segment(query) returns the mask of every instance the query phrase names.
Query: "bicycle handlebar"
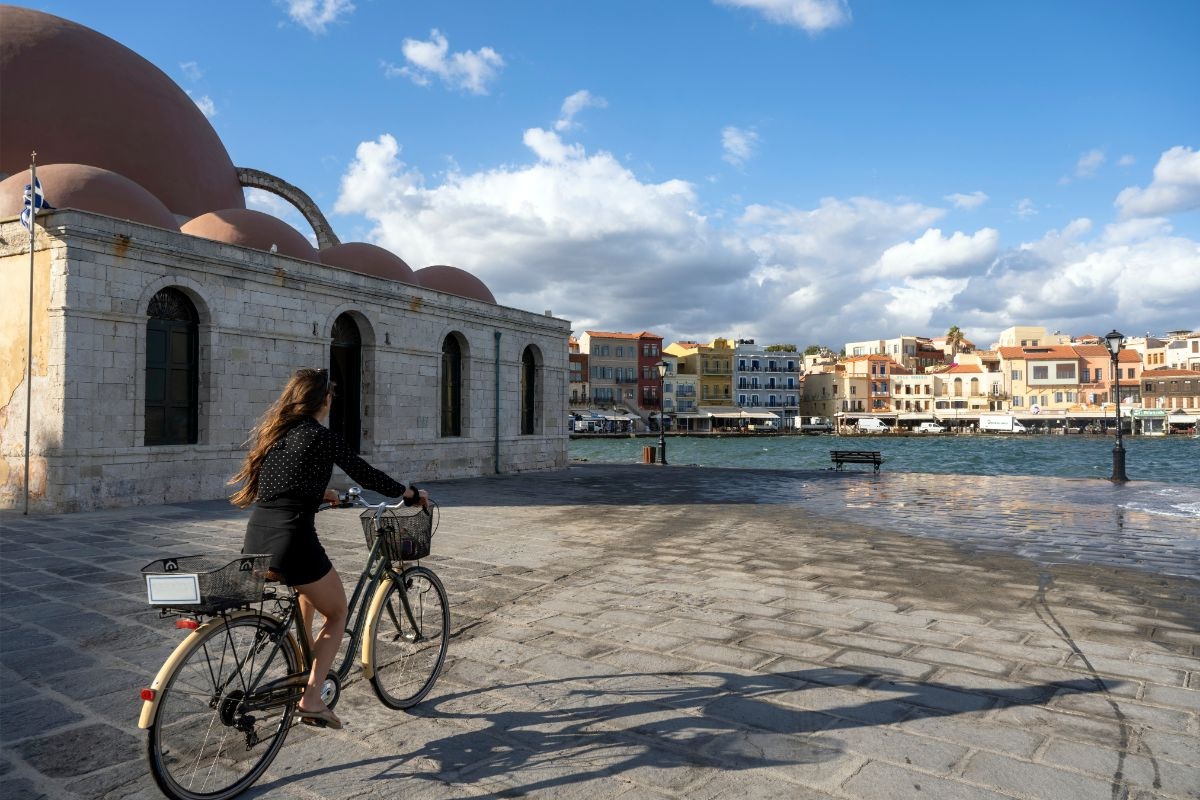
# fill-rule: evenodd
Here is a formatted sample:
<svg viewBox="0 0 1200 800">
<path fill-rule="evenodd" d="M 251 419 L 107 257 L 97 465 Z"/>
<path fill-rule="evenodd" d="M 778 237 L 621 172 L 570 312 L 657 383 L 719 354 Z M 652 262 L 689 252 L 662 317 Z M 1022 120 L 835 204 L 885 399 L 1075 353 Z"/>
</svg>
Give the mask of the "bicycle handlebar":
<svg viewBox="0 0 1200 800">
<path fill-rule="evenodd" d="M 337 503 L 321 503 L 318 507 L 318 512 L 330 509 L 358 507 L 375 510 L 390 509 L 407 507 L 403 501 L 392 503 L 383 502 L 372 504 L 363 499 L 360 487 L 352 487 L 345 492 L 338 493 L 339 499 Z M 427 505 L 424 509 L 429 514 L 431 509 Z M 432 500 L 427 501 L 432 504 Z"/>
</svg>

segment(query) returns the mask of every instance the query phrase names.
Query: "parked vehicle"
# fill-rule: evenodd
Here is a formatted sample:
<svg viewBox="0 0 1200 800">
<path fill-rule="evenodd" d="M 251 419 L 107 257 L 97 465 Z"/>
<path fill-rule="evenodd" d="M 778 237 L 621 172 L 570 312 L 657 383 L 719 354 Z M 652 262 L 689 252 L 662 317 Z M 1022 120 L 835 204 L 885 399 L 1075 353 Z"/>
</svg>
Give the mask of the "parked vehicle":
<svg viewBox="0 0 1200 800">
<path fill-rule="evenodd" d="M 880 419 L 871 417 L 859 419 L 856 424 L 856 430 L 861 433 L 889 433 L 891 429 Z"/>
<path fill-rule="evenodd" d="M 814 416 L 812 417 L 802 417 L 799 427 L 801 431 L 805 433 L 821 433 L 832 432 L 834 428 L 833 424 L 830 419 L 825 417 Z"/>
<path fill-rule="evenodd" d="M 931 422 L 923 422 L 917 426 L 916 431 L 918 433 L 943 433 L 946 429 L 939 424 Z"/>
<path fill-rule="evenodd" d="M 1027 428 L 1010 414 L 980 414 L 980 431 L 985 432 L 1026 433 Z"/>
</svg>

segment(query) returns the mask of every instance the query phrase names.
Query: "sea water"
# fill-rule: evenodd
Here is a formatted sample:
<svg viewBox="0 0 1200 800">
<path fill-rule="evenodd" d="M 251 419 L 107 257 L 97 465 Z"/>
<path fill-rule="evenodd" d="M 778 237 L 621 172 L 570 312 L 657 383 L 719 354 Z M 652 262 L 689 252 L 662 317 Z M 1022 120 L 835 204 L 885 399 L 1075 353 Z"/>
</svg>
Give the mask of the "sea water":
<svg viewBox="0 0 1200 800">
<path fill-rule="evenodd" d="M 881 450 L 886 471 L 976 475 L 1011 475 L 1106 479 L 1112 474 L 1113 437 L 1082 435 L 1000 435 L 853 436 L 799 435 L 736 437 L 667 437 L 667 456 L 670 464 L 768 469 L 819 470 L 831 467 L 829 450 Z M 1200 440 L 1182 436 L 1162 437 L 1124 437 L 1126 471 L 1131 480 L 1200 487 Z M 657 445 L 657 437 L 571 439 L 568 453 L 573 460 L 612 463 L 635 463 L 641 460 L 643 445 Z M 1200 505 L 1179 510 L 1183 515 L 1200 517 Z"/>
</svg>

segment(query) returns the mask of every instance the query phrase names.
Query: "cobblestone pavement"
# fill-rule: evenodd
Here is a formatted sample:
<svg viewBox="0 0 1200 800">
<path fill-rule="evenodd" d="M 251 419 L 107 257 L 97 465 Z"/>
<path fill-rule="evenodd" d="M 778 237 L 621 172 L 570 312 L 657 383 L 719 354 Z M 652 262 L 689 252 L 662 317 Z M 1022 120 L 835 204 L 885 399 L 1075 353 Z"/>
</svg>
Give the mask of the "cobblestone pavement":
<svg viewBox="0 0 1200 800">
<path fill-rule="evenodd" d="M 341 732 L 296 730 L 250 797 L 314 798 L 613 797 L 636 798 L 1048 798 L 1200 798 L 1200 564 L 1196 519 L 1146 511 L 1161 486 L 1044 479 L 775 472 L 672 467 L 578 465 L 560 472 L 429 483 L 444 509 L 429 565 L 441 575 L 451 596 L 454 633 L 446 673 L 416 713 L 389 712 L 355 675 L 337 708 L 347 725 Z M 165 554 L 237 552 L 246 514 L 219 502 L 50 517 L 0 516 L 0 796 L 8 798 L 146 798 L 159 796 L 144 765 L 145 733 L 137 729 L 138 695 L 182 634 L 146 607 L 138 569 Z M 343 573 L 354 573 L 364 545 L 354 512 L 320 514 L 321 537 Z M 1187 487 L 1172 487 L 1174 505 L 1195 502 Z"/>
</svg>

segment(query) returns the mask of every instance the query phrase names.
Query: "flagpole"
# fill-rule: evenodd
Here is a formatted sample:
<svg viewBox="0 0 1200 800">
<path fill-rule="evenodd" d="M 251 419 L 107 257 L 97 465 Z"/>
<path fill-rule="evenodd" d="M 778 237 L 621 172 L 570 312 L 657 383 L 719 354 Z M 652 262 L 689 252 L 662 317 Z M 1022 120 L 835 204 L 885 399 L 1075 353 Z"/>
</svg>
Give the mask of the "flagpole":
<svg viewBox="0 0 1200 800">
<path fill-rule="evenodd" d="M 30 206 L 29 244 L 30 254 L 28 320 L 27 343 L 26 407 L 26 417 L 24 451 L 24 515 L 28 515 L 30 494 L 30 441 L 31 419 L 31 393 L 33 350 L 33 326 L 35 260 L 34 255 L 37 208 L 36 151 L 31 154 Z"/>
</svg>

